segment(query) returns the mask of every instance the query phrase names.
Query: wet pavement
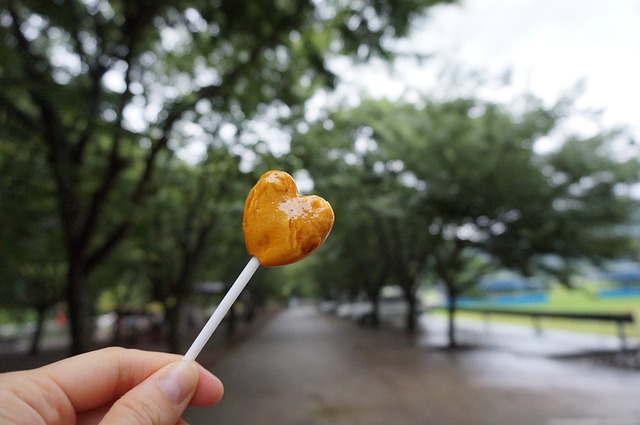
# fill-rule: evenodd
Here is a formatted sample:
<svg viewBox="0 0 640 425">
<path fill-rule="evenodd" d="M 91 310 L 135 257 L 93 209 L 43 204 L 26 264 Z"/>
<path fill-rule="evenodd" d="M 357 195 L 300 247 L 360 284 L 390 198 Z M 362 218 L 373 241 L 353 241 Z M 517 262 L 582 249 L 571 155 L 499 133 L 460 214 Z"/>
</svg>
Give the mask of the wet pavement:
<svg viewBox="0 0 640 425">
<path fill-rule="evenodd" d="M 542 336 L 525 327 L 513 327 L 460 320 L 460 335 L 467 348 L 452 352 L 444 349 L 444 319 L 429 316 L 423 333 L 414 338 L 392 328 L 372 329 L 359 327 L 350 321 L 319 313 L 313 306 L 301 306 L 286 310 L 210 366 L 225 384 L 225 394 L 218 406 L 188 409 L 185 419 L 192 424 L 244 424 L 312 425 L 317 424 L 420 425 L 640 425 L 640 373 L 567 358 L 584 350 L 616 349 L 620 343 L 615 338 L 578 336 L 574 334 L 545 331 Z"/>
<path fill-rule="evenodd" d="M 630 337 L 623 340 L 618 336 L 599 334 L 572 332 L 541 327 L 537 329 L 533 326 L 512 324 L 496 321 L 460 317 L 456 319 L 459 338 L 465 345 L 480 346 L 529 355 L 556 356 L 571 356 L 580 353 L 610 351 L 615 351 L 625 348 L 633 349 L 638 346 L 639 342 Z M 426 331 L 419 341 L 419 345 L 436 346 L 446 345 L 445 316 L 432 316 L 419 317 L 420 327 Z M 616 329 L 613 323 L 611 329 Z"/>
</svg>

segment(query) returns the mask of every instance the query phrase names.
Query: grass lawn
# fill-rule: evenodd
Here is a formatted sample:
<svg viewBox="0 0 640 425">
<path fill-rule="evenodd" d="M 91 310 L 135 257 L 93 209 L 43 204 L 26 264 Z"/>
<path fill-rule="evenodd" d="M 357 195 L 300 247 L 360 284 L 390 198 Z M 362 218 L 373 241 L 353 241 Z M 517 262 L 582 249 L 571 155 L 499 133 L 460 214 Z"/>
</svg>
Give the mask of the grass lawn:
<svg viewBox="0 0 640 425">
<path fill-rule="evenodd" d="M 562 287 L 555 287 L 549 292 L 549 302 L 538 304 L 527 304 L 520 306 L 509 306 L 508 308 L 528 310 L 563 312 L 619 313 L 632 313 L 635 319 L 635 323 L 625 325 L 625 332 L 628 337 L 640 338 L 640 297 L 599 299 L 595 293 L 588 289 L 569 289 Z M 549 328 L 563 329 L 581 332 L 587 332 L 617 335 L 617 326 L 615 322 L 584 321 L 548 318 L 541 318 L 542 329 Z M 490 320 L 511 323 L 519 323 L 533 326 L 532 318 L 525 317 L 502 315 L 492 315 Z M 469 312 L 459 312 L 460 317 L 482 318 L 481 314 Z M 494 308 L 505 309 L 504 306 L 495 305 Z M 492 308 L 488 304 L 482 308 Z"/>
</svg>

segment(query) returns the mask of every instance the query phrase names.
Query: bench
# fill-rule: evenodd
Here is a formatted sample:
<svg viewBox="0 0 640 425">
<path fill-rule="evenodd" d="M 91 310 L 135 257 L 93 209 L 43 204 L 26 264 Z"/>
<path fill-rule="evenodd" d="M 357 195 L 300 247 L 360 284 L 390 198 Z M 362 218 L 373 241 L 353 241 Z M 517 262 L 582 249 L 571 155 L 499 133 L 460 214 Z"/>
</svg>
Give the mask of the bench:
<svg viewBox="0 0 640 425">
<path fill-rule="evenodd" d="M 615 322 L 617 327 L 618 336 L 620 339 L 622 347 L 626 347 L 626 342 L 625 325 L 631 323 L 635 322 L 633 314 L 629 313 L 604 313 L 582 312 L 533 311 L 533 310 L 507 309 L 479 308 L 457 307 L 455 311 L 466 312 L 470 312 L 483 314 L 488 321 L 492 314 L 495 315 L 530 316 L 533 320 L 535 329 L 539 334 L 541 331 L 541 318 L 555 318 L 571 320 L 581 320 L 598 321 Z"/>
</svg>

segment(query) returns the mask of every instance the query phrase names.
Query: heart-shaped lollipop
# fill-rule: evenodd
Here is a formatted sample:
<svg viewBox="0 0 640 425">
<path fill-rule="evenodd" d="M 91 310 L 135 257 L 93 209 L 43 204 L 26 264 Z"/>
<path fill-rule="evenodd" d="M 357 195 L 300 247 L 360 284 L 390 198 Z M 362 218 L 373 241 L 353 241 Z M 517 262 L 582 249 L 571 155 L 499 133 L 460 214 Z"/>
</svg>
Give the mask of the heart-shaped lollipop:
<svg viewBox="0 0 640 425">
<path fill-rule="evenodd" d="M 299 196 L 293 177 L 282 171 L 269 171 L 262 176 L 250 192 L 245 203 L 243 219 L 243 227 L 246 249 L 252 257 L 215 310 L 184 356 L 185 361 L 195 359 L 260 265 L 269 266 L 279 266 L 293 263 L 307 256 L 321 245 L 326 239 L 334 224 L 334 213 L 329 203 L 318 196 Z"/>
<path fill-rule="evenodd" d="M 334 213 L 329 203 L 322 198 L 314 195 L 306 196 L 299 196 L 295 182 L 290 175 L 282 171 L 269 171 L 262 176 L 250 192 L 245 203 L 243 219 L 243 228 L 245 244 L 248 252 L 257 258 L 262 266 L 282 266 L 301 260 L 318 248 L 326 239 L 332 228 L 334 221 Z"/>
</svg>

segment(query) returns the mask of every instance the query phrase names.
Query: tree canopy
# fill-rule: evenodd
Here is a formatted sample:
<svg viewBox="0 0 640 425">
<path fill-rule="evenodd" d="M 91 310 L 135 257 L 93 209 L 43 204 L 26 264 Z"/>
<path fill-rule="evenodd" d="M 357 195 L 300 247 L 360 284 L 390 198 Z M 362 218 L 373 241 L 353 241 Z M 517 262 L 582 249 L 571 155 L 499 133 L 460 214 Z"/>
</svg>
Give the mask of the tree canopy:
<svg viewBox="0 0 640 425">
<path fill-rule="evenodd" d="M 342 225 L 336 224 L 336 237 L 352 254 L 336 257 L 332 265 L 343 281 L 376 280 L 372 276 L 355 270 L 353 263 L 365 255 L 371 270 L 385 269 L 383 284 L 400 284 L 410 302 L 421 280 L 439 281 L 446 287 L 451 309 L 451 340 L 454 345 L 453 319 L 456 298 L 477 283 L 482 274 L 502 266 L 528 273 L 541 271 L 565 277 L 573 262 L 617 257 L 632 252 L 634 240 L 624 229 L 639 206 L 624 188 L 639 183 L 640 164 L 637 157 L 621 158 L 612 151 L 620 136 L 614 132 L 587 138 L 569 137 L 557 151 L 542 153 L 536 150 L 536 142 L 550 135 L 561 122 L 560 104 L 547 109 L 532 98 L 523 111 L 517 114 L 506 106 L 469 97 L 437 102 L 426 99 L 422 105 L 372 100 L 336 111 L 297 136 L 293 148 L 312 175 L 317 186 L 336 198 L 339 210 L 347 217 Z M 360 290 L 369 293 L 365 285 Z"/>
<path fill-rule="evenodd" d="M 191 0 L 186 2 L 155 1 L 91 1 L 72 0 L 59 2 L 9 1 L 0 14 L 0 135 L 4 145 L 5 162 L 39 167 L 43 180 L 24 179 L 37 187 L 48 210 L 42 213 L 58 224 L 52 233 L 59 236 L 66 277 L 65 291 L 75 353 L 89 349 L 89 299 L 86 288 L 96 267 L 104 262 L 130 232 L 139 209 L 154 191 L 156 173 L 176 151 L 196 143 L 215 148 L 233 144 L 235 155 L 248 151 L 260 138 L 248 123 L 265 115 L 286 116 L 298 110 L 317 87 L 333 85 L 334 77 L 326 65 L 329 58 L 345 54 L 358 60 L 389 55 L 385 40 L 407 34 L 411 19 L 439 0 L 338 2 L 334 1 L 318 3 L 301 1 L 271 3 Z M 7 215 L 7 222 L 13 226 L 13 218 Z M 26 176 L 28 168 L 18 171 Z"/>
<path fill-rule="evenodd" d="M 126 281 L 147 289 L 149 299 L 162 302 L 172 324 L 172 350 L 177 351 L 180 312 L 195 280 L 213 275 L 231 281 L 245 260 L 239 223 L 245 194 L 264 168 L 279 168 L 308 177 L 314 188 L 335 206 L 337 221 L 327 245 L 308 263 L 322 294 L 365 292 L 374 301 L 383 285 L 398 284 L 412 307 L 421 282 L 442 281 L 453 300 L 474 284 L 482 273 L 497 266 L 562 274 L 578 259 L 597 260 L 627 254 L 633 243 L 625 228 L 638 203 L 627 188 L 638 182 L 638 157 L 619 155 L 614 146 L 623 137 L 612 130 L 591 137 L 567 136 L 557 151 L 538 152 L 537 142 L 555 131 L 565 112 L 559 105 L 548 107 L 531 98 L 519 109 L 470 97 L 418 103 L 366 100 L 356 107 L 342 107 L 316 122 L 304 123 L 304 104 L 318 88 L 332 87 L 336 80 L 328 64 L 333 57 L 346 56 L 358 61 L 391 57 L 388 40 L 408 34 L 413 19 L 441 0 L 381 0 L 271 3 L 191 0 L 177 3 L 164 0 L 112 1 L 75 0 L 48 2 L 10 0 L 0 14 L 0 208 L 0 298 L 44 307 L 64 297 L 69 311 L 74 352 L 91 348 L 91 321 L 96 293 Z M 264 142 L 275 126 L 291 139 L 290 153 L 277 157 Z M 259 300 L 276 278 L 257 275 L 252 295 Z M 297 268 L 269 276 L 293 277 Z M 416 326 L 410 312 L 406 327 Z"/>
</svg>

